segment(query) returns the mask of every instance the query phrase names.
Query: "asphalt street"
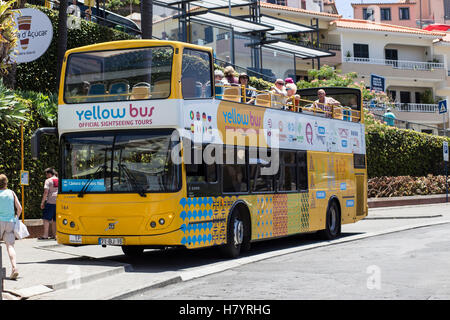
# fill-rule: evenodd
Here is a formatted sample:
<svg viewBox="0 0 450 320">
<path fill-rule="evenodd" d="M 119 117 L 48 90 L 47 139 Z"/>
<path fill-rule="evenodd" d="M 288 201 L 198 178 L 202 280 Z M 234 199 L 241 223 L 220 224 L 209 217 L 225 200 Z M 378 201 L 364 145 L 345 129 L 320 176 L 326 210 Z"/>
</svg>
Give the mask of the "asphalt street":
<svg viewBox="0 0 450 320">
<path fill-rule="evenodd" d="M 184 299 L 188 300 L 211 299 L 230 299 L 234 300 L 247 299 L 357 299 L 450 299 L 450 278 L 447 273 L 450 268 L 450 223 L 420 228 L 324 247 L 294 253 L 249 264 L 204 277 L 151 290 L 132 297 L 129 299 Z M 287 245 L 276 241 L 264 244 L 265 248 L 272 246 Z M 281 242 L 298 240 L 315 241 L 295 237 Z"/>
</svg>

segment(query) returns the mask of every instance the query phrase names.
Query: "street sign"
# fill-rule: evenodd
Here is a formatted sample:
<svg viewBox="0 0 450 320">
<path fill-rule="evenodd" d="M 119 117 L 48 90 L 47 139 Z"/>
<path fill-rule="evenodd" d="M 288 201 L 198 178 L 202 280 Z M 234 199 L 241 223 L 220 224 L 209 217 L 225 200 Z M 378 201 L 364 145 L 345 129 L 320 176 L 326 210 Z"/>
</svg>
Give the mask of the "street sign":
<svg viewBox="0 0 450 320">
<path fill-rule="evenodd" d="M 449 150 L 448 143 L 449 142 L 445 141 L 443 143 L 443 155 L 444 161 L 449 161 Z"/>
<path fill-rule="evenodd" d="M 20 173 L 20 184 L 23 185 L 29 185 L 29 171 L 25 171 L 21 170 Z"/>
<path fill-rule="evenodd" d="M 379 76 L 380 75 L 371 74 L 371 90 L 378 92 L 380 91 L 385 92 L 385 77 Z"/>
<path fill-rule="evenodd" d="M 439 114 L 442 114 L 447 112 L 447 100 L 442 100 L 438 102 Z"/>
</svg>

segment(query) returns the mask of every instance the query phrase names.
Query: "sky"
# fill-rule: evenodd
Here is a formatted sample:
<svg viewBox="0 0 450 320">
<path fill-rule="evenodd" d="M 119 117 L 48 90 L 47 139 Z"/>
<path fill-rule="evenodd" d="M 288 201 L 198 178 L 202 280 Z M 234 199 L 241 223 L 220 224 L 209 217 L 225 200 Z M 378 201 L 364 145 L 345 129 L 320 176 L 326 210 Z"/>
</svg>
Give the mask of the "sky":
<svg viewBox="0 0 450 320">
<path fill-rule="evenodd" d="M 353 18 L 353 10 L 350 3 L 389 3 L 398 2 L 398 0 L 335 0 L 336 4 L 339 14 L 343 16 L 343 18 Z"/>
</svg>

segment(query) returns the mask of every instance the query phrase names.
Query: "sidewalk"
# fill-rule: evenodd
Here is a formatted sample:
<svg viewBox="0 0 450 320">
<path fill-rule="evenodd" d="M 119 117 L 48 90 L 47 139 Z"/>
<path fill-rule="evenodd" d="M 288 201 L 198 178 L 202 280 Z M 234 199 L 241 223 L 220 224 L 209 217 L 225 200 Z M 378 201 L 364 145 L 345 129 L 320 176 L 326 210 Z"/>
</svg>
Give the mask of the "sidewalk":
<svg viewBox="0 0 450 320">
<path fill-rule="evenodd" d="M 114 299 L 126 297 L 142 290 L 187 280 L 194 273 L 196 277 L 200 274 L 214 270 L 215 265 L 201 264 L 194 268 L 183 267 L 173 269 L 155 265 L 151 272 L 140 270 L 135 270 L 126 262 L 131 261 L 124 257 L 120 247 L 83 246 L 73 247 L 59 245 L 53 240 L 24 239 L 16 242 L 17 259 L 20 276 L 16 281 L 8 279 L 4 280 L 4 299 Z M 377 225 L 383 223 L 383 219 L 398 219 L 388 223 L 392 226 L 406 226 L 423 222 L 438 223 L 442 221 L 450 221 L 450 204 L 436 204 L 396 208 L 377 208 L 369 210 L 369 216 L 360 223 L 345 225 L 350 228 L 363 229 L 366 234 L 371 229 L 363 226 L 369 224 Z M 3 267 L 7 269 L 5 276 L 9 277 L 11 269 L 5 246 L 2 244 Z M 240 262 L 236 260 L 229 260 L 220 263 L 233 265 Z M 79 290 L 63 290 L 68 288 L 83 288 Z M 148 265 L 152 267 L 152 262 L 149 257 Z M 244 257 L 246 261 L 252 257 Z"/>
</svg>

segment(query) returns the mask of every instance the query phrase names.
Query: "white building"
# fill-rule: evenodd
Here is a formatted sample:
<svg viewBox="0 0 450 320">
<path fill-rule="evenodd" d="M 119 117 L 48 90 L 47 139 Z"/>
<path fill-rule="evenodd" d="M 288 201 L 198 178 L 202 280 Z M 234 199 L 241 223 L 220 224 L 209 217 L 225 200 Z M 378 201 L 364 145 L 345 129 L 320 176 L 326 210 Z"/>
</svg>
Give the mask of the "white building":
<svg viewBox="0 0 450 320">
<path fill-rule="evenodd" d="M 450 83 L 448 73 L 448 58 L 450 54 L 450 43 L 443 32 L 433 32 L 412 28 L 371 22 L 366 20 L 338 19 L 330 24 L 329 35 L 339 36 L 342 56 L 341 64 L 337 66 L 343 73 L 356 72 L 358 76 L 358 81 L 364 81 L 369 87 L 371 74 L 383 76 L 386 80 L 386 91 L 398 105 L 394 111 L 398 119 L 433 126 L 443 126 L 443 116 L 438 114 L 436 100 L 450 98 Z M 430 128 L 421 127 L 412 125 L 411 128 L 420 131 L 429 132 Z M 379 113 L 384 113 L 380 109 Z"/>
</svg>

